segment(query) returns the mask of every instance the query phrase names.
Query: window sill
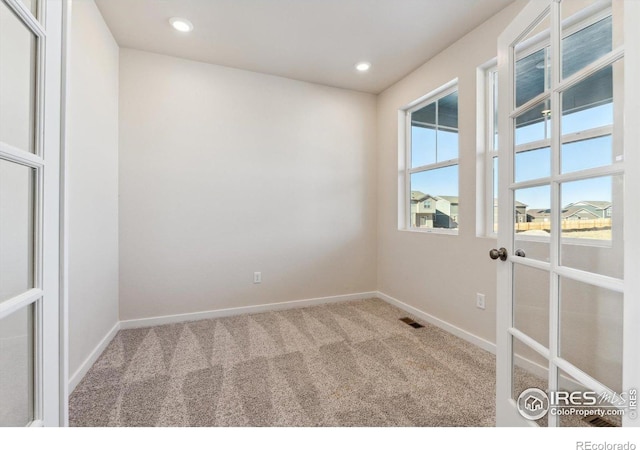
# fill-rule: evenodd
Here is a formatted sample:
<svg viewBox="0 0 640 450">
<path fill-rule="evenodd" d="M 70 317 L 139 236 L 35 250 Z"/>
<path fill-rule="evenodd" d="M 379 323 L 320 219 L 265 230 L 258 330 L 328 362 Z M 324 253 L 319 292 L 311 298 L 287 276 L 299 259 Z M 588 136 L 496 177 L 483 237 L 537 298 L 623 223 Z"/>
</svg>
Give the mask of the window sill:
<svg viewBox="0 0 640 450">
<path fill-rule="evenodd" d="M 456 236 L 459 234 L 458 229 L 441 229 L 435 228 L 431 229 L 409 228 L 399 228 L 398 231 L 415 233 L 422 234 L 426 234 L 449 235 Z"/>
</svg>

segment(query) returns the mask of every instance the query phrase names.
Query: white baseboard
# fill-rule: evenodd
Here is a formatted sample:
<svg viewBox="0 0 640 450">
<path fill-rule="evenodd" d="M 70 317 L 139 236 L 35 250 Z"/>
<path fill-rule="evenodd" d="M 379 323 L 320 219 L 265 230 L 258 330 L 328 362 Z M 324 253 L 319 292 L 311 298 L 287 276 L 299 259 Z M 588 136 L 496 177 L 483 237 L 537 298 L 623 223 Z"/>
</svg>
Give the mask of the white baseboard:
<svg viewBox="0 0 640 450">
<path fill-rule="evenodd" d="M 174 323 L 233 316 L 243 314 L 285 310 L 332 303 L 365 299 L 377 297 L 403 310 L 412 315 L 440 328 L 495 355 L 496 351 L 495 344 L 454 325 L 400 301 L 400 300 L 378 291 L 333 296 L 252 306 L 205 311 L 199 312 L 120 321 L 104 337 L 69 380 L 69 394 L 74 390 L 120 329 L 141 328 Z M 528 371 L 542 378 L 547 378 L 547 369 L 527 359 L 516 355 L 516 364 Z"/>
<path fill-rule="evenodd" d="M 161 316 L 138 319 L 124 320 L 120 322 L 121 329 L 141 328 L 167 324 L 225 317 L 251 313 L 258 313 L 291 309 L 313 306 L 323 304 L 371 298 L 375 297 L 379 294 L 374 291 L 370 292 L 366 292 L 308 299 L 242 307 L 213 310 L 191 313 Z"/>
<path fill-rule="evenodd" d="M 118 321 L 93 350 L 81 365 L 71 377 L 68 384 L 69 396 L 74 390 L 103 352 L 116 335 L 121 328 L 120 323 Z"/>
<path fill-rule="evenodd" d="M 377 297 L 423 320 L 448 332 L 477 346 L 494 354 L 496 353 L 496 349 L 495 344 L 485 339 L 475 335 L 465 330 L 416 308 L 400 301 L 400 300 L 378 291 L 377 293 Z"/>
<path fill-rule="evenodd" d="M 477 346 L 493 354 L 496 354 L 496 345 L 492 342 L 477 336 L 469 332 L 398 300 L 388 295 L 378 291 L 377 297 L 421 319 Z M 548 369 L 533 361 L 519 355 L 515 355 L 514 361 L 517 366 L 534 375 L 545 380 L 548 380 Z M 584 386 L 574 380 L 563 375 L 562 378 L 564 389 L 571 391 L 585 390 Z"/>
</svg>

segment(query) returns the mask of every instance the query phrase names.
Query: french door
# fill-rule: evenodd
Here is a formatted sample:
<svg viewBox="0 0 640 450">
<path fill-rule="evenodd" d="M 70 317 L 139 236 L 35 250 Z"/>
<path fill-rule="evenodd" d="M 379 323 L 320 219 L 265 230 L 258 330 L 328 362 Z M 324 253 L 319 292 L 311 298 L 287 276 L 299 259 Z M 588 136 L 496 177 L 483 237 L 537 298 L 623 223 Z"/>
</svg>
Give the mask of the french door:
<svg viewBox="0 0 640 450">
<path fill-rule="evenodd" d="M 56 426 L 61 424 L 63 400 L 60 357 L 59 246 L 60 240 L 59 203 L 61 82 L 62 0 L 0 0 L 0 426 Z"/>
<path fill-rule="evenodd" d="M 624 128 L 638 125 L 638 90 L 624 79 L 632 70 L 637 72 L 639 38 L 629 26 L 637 27 L 626 15 L 640 12 L 633 1 L 531 0 L 501 35 L 498 44 L 499 225 L 498 248 L 491 251 L 491 257 L 498 260 L 497 373 L 497 426 L 587 426 L 590 421 L 604 420 L 614 425 L 637 425 L 636 389 L 640 386 L 637 325 L 640 321 L 636 281 L 630 270 L 638 256 L 637 224 L 630 224 L 629 217 L 638 217 L 638 193 L 632 189 L 640 175 L 637 134 Z M 624 42 L 626 21 L 626 36 L 636 35 L 634 43 Z"/>
</svg>

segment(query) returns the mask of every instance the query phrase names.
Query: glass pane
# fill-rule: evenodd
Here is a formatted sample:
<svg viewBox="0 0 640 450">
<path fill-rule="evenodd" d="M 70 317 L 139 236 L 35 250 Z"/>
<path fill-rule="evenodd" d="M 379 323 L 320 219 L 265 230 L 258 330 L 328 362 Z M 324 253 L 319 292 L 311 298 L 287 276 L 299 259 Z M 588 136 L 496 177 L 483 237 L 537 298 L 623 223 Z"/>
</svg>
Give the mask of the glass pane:
<svg viewBox="0 0 640 450">
<path fill-rule="evenodd" d="M 458 158 L 458 92 L 454 92 L 411 113 L 411 166 L 415 168 L 429 164 L 446 161 Z"/>
<path fill-rule="evenodd" d="M 620 394 L 622 388 L 622 355 L 623 333 L 623 294 L 565 278 L 560 279 L 560 356 L 606 386 Z"/>
<path fill-rule="evenodd" d="M 550 277 L 549 272 L 514 263 L 513 274 L 513 326 L 547 348 L 549 344 L 549 299 Z"/>
<path fill-rule="evenodd" d="M 492 93 L 491 104 L 492 119 L 493 125 L 492 124 L 493 136 L 492 140 L 493 144 L 493 150 L 496 151 L 498 150 L 498 75 L 497 71 L 491 72 L 490 85 L 490 92 Z"/>
<path fill-rule="evenodd" d="M 412 121 L 411 134 L 411 167 L 418 167 L 437 162 L 436 161 L 436 129 L 413 125 L 416 123 Z"/>
<path fill-rule="evenodd" d="M 459 158 L 458 157 L 458 135 L 457 131 L 453 131 L 441 129 L 437 130 L 437 161 L 441 162 Z"/>
<path fill-rule="evenodd" d="M 623 176 L 606 176 L 561 184 L 562 218 L 562 234 L 561 265 L 617 278 L 623 278 L 623 258 L 624 254 L 622 220 Z"/>
<path fill-rule="evenodd" d="M 0 426 L 25 426 L 33 420 L 33 362 L 34 358 L 33 347 L 33 304 L 0 320 Z"/>
<path fill-rule="evenodd" d="M 34 152 L 35 70 L 35 37 L 9 8 L 2 1 L 0 3 L 0 141 L 25 151 Z"/>
<path fill-rule="evenodd" d="M 584 0 L 568 2 L 565 0 L 561 4 L 564 21 L 563 32 L 564 37 L 562 41 L 562 72 L 563 78 L 568 77 L 608 53 L 612 50 L 612 20 L 611 16 L 602 19 L 586 27 L 580 28 L 580 24 L 576 25 L 575 12 L 577 7 L 583 8 L 586 5 Z"/>
<path fill-rule="evenodd" d="M 550 24 L 549 16 L 547 14 L 538 24 L 516 47 L 515 79 L 516 101 L 516 107 L 518 107 L 540 94 L 549 88 L 550 58 L 550 53 L 548 47 Z"/>
<path fill-rule="evenodd" d="M 546 185 L 537 187 L 515 190 L 515 233 L 514 248 L 522 251 L 526 258 L 531 258 L 543 261 L 549 261 L 549 239 L 551 227 L 550 204 L 550 185 Z"/>
<path fill-rule="evenodd" d="M 589 169 L 609 165 L 612 163 L 612 135 L 606 135 L 595 138 L 576 141 L 568 143 L 562 145 L 561 154 L 561 169 L 562 173 L 566 173 Z"/>
<path fill-rule="evenodd" d="M 515 122 L 515 145 L 518 146 L 529 143 L 551 138 L 551 120 L 550 113 L 551 109 L 549 99 L 537 104 L 531 108 L 517 116 Z"/>
<path fill-rule="evenodd" d="M 562 93 L 562 107 L 563 111 L 562 124 L 562 136 L 599 127 L 613 125 L 613 68 L 617 63 L 612 66 L 608 66 L 596 72 L 577 84 Z"/>
<path fill-rule="evenodd" d="M 583 398 L 581 394 L 587 392 L 591 395 L 595 395 L 596 406 L 578 406 L 569 401 L 562 401 L 559 415 L 559 427 L 591 427 L 596 425 L 589 422 L 597 417 L 606 420 L 612 426 L 621 426 L 621 416 L 617 414 L 618 410 L 610 400 L 611 396 L 607 394 L 603 395 L 599 392 L 595 392 L 585 386 L 559 368 L 558 373 L 559 392 L 578 393 L 573 395 L 578 399 L 575 403 L 579 402 Z M 596 416 L 593 415 L 594 409 L 602 410 L 603 414 Z M 614 402 L 619 399 L 613 399 Z"/>
<path fill-rule="evenodd" d="M 37 16 L 37 0 L 20 0 L 32 13 L 36 18 Z"/>
<path fill-rule="evenodd" d="M 0 159 L 0 302 L 22 293 L 33 287 L 33 212 L 34 190 L 34 170 L 29 168 Z"/>
<path fill-rule="evenodd" d="M 437 162 L 441 162 L 458 158 L 458 92 L 456 91 L 442 98 L 437 102 L 438 120 L 437 145 Z"/>
<path fill-rule="evenodd" d="M 445 167 L 411 174 L 411 226 L 418 228 L 439 228 L 454 229 L 458 228 L 458 165 Z"/>
<path fill-rule="evenodd" d="M 512 337 L 513 364 L 512 369 L 512 399 L 517 402 L 521 394 L 526 390 L 532 388 L 536 388 L 546 392 L 548 391 L 547 371 L 548 365 L 547 361 L 536 352 L 521 342 L 517 338 Z M 547 422 L 546 415 L 535 422 L 540 426 L 546 426 Z"/>
<path fill-rule="evenodd" d="M 498 232 L 498 188 L 499 166 L 498 157 L 493 157 L 493 232 L 496 233 Z"/>
<path fill-rule="evenodd" d="M 515 167 L 515 182 L 521 182 L 540 178 L 549 177 L 551 174 L 551 152 L 549 147 L 545 147 L 516 153 L 514 161 Z"/>
</svg>

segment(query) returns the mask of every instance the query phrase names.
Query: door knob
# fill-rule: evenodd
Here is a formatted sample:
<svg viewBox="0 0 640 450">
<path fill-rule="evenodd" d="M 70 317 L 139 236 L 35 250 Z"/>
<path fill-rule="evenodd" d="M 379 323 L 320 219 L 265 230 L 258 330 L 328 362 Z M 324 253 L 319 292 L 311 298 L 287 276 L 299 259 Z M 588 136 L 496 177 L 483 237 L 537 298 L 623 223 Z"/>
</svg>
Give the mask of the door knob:
<svg viewBox="0 0 640 450">
<path fill-rule="evenodd" d="M 495 260 L 499 258 L 500 260 L 505 261 L 507 258 L 507 250 L 503 247 L 499 249 L 491 249 L 489 253 L 491 259 Z"/>
</svg>

